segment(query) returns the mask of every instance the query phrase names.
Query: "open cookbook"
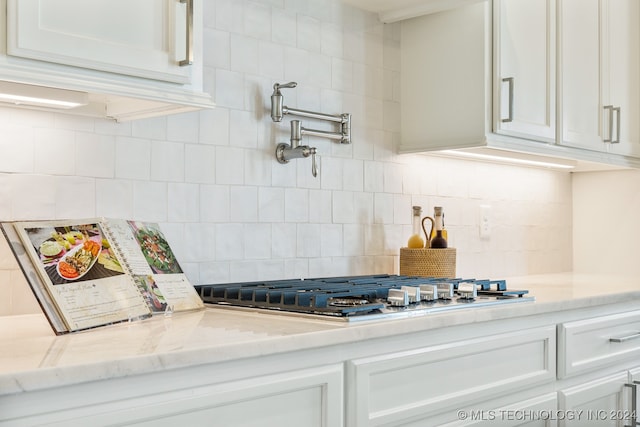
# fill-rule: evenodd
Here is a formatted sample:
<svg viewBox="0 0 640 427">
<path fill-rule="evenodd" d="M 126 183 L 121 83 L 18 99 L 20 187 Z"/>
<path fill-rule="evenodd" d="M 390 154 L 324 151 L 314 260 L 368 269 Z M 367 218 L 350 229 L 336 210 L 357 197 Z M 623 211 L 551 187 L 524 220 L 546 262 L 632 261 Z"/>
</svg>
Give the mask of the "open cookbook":
<svg viewBox="0 0 640 427">
<path fill-rule="evenodd" d="M 173 252 L 158 225 L 154 223 L 102 218 L 100 219 L 12 222 L 1 223 L 2 229 L 31 287 L 56 334 L 61 334 L 121 322 L 147 318 L 155 314 L 204 308 L 202 301 L 182 270 Z"/>
</svg>

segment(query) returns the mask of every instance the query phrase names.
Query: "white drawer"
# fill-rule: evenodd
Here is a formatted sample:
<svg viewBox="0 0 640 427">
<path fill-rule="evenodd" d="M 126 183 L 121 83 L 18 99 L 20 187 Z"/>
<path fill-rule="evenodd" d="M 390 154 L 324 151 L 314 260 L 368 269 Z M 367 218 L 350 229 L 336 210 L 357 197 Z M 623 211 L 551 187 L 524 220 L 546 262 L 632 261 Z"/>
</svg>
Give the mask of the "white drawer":
<svg viewBox="0 0 640 427">
<path fill-rule="evenodd" d="M 613 363 L 640 356 L 640 310 L 560 324 L 558 328 L 558 377 L 563 378 L 592 370 Z"/>
<path fill-rule="evenodd" d="M 555 326 L 527 330 L 478 338 L 351 361 L 347 364 L 348 385 L 347 396 L 348 426 L 395 425 L 454 408 L 458 408 L 537 384 L 554 381 L 556 373 L 556 349 Z"/>
</svg>

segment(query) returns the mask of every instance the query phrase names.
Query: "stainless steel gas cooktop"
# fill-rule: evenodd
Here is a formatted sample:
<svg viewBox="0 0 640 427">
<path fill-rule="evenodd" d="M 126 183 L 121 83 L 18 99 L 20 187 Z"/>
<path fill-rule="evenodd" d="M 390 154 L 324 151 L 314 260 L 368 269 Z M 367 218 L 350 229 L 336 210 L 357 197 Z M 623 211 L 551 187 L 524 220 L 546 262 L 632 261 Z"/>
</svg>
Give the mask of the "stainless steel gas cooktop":
<svg viewBox="0 0 640 427">
<path fill-rule="evenodd" d="M 231 308 L 262 309 L 269 313 L 295 314 L 352 321 L 418 316 L 430 313 L 516 303 L 531 302 L 535 300 L 526 290 L 508 290 L 506 280 L 449 279 L 416 277 L 392 275 L 373 275 L 369 276 L 355 276 L 265 281 L 204 285 L 195 286 L 205 303 Z"/>
</svg>

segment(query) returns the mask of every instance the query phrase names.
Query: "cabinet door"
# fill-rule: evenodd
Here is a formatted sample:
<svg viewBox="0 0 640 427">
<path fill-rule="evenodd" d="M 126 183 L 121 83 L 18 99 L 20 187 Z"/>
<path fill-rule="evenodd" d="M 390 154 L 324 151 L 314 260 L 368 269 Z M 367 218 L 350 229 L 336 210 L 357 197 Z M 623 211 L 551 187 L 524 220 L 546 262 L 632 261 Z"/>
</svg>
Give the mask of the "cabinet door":
<svg viewBox="0 0 640 427">
<path fill-rule="evenodd" d="M 561 25 L 562 87 L 563 123 L 562 144 L 596 150 L 603 151 L 602 107 L 604 103 L 601 92 L 601 75 L 600 71 L 601 53 L 601 43 L 599 29 L 599 0 L 561 0 Z"/>
<path fill-rule="evenodd" d="M 174 390 L 167 390 L 164 375 L 151 376 L 133 376 L 120 380 L 95 382 L 40 392 L 18 394 L 0 406 L 12 410 L 8 415 L 0 410 L 0 426 L 5 426 L 94 427 L 123 426 L 154 427 L 197 426 L 262 427 L 340 427 L 344 425 L 343 408 L 343 374 L 342 365 L 331 365 L 235 381 L 190 387 L 181 382 Z M 196 367 L 184 372 L 184 379 L 203 373 Z M 41 402 L 47 400 L 49 406 L 44 409 Z M 126 389 L 126 397 L 122 395 L 122 388 Z M 52 406 L 51 401 L 58 401 Z"/>
<path fill-rule="evenodd" d="M 640 3 L 636 0 L 609 0 L 602 12 L 604 21 L 608 24 L 606 28 L 608 39 L 607 49 L 605 53 L 605 65 L 603 69 L 606 84 L 603 89 L 609 104 L 619 109 L 615 111 L 619 116 L 613 115 L 612 132 L 613 139 L 620 142 L 608 145 L 611 153 L 635 156 L 640 156 L 640 77 L 640 22 Z M 608 115 L 605 114 L 605 131 L 608 126 Z"/>
<path fill-rule="evenodd" d="M 560 391 L 559 396 L 559 409 L 561 414 L 572 414 L 559 421 L 559 427 L 572 426 L 606 426 L 617 427 L 630 420 L 629 416 L 630 409 L 628 381 L 627 373 L 625 372 Z"/>
<path fill-rule="evenodd" d="M 637 77 L 640 72 L 640 3 L 635 0 L 562 0 L 561 12 L 562 20 L 560 26 L 562 33 L 561 53 L 562 61 L 563 144 L 583 148 L 632 156 L 640 156 L 640 83 Z"/>
<path fill-rule="evenodd" d="M 189 66 L 180 66 L 180 61 L 186 59 L 187 43 L 190 37 L 188 31 L 193 31 L 194 27 L 187 24 L 187 4 L 177 0 L 58 0 L 54 1 L 36 0 L 9 0 L 7 6 L 7 51 L 9 55 L 139 77 L 182 83 L 189 83 L 191 70 Z"/>
<path fill-rule="evenodd" d="M 555 0 L 502 0 L 494 2 L 494 13 L 495 61 L 496 69 L 494 85 L 496 89 L 494 112 L 494 129 L 498 133 L 551 142 L 555 141 L 556 104 L 555 83 Z"/>
</svg>

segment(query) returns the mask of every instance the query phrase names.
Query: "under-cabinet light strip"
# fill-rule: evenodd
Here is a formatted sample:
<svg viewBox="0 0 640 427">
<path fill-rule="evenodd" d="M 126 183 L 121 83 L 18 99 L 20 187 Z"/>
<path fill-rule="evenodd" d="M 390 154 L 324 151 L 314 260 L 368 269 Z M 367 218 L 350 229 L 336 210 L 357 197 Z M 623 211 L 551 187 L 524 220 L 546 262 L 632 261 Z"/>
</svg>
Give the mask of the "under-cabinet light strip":
<svg viewBox="0 0 640 427">
<path fill-rule="evenodd" d="M 563 169 L 573 169 L 575 166 L 567 164 L 519 158 L 515 157 L 500 156 L 481 153 L 476 153 L 464 151 L 449 150 L 440 151 L 441 154 L 445 154 L 449 156 L 470 158 L 488 161 L 493 161 L 516 164 L 532 166 Z"/>
</svg>

